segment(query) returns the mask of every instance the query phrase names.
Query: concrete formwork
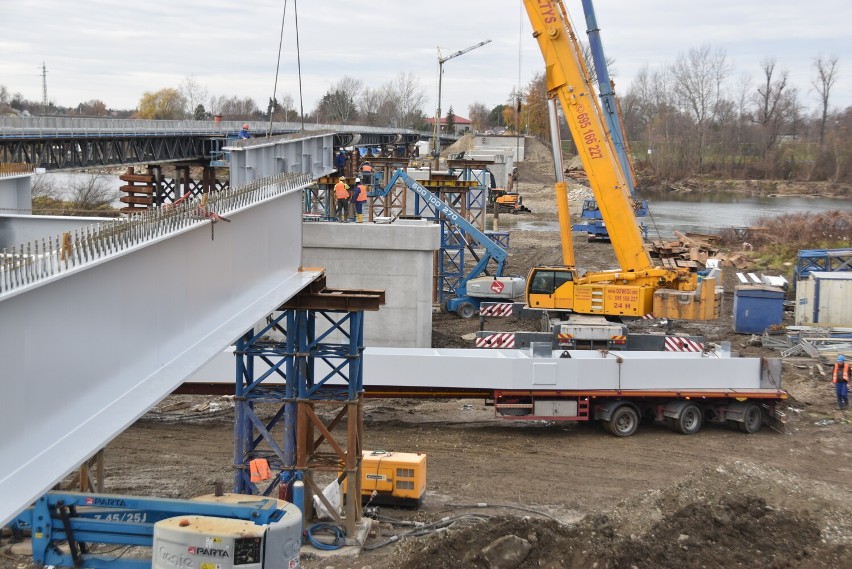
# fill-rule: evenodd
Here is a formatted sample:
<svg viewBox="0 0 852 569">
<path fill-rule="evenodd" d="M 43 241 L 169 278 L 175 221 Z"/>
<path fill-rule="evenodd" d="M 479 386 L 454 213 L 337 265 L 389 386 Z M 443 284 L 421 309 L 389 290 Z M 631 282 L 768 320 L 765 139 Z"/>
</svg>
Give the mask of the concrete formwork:
<svg viewBox="0 0 852 569">
<path fill-rule="evenodd" d="M 440 225 L 426 222 L 399 221 L 388 225 L 362 223 L 303 223 L 303 264 L 307 267 L 322 267 L 326 270 L 329 284 L 336 288 L 382 289 L 386 291 L 386 304 L 377 312 L 366 312 L 365 317 L 365 346 L 431 348 L 433 266 L 434 254 L 440 247 Z"/>
</svg>

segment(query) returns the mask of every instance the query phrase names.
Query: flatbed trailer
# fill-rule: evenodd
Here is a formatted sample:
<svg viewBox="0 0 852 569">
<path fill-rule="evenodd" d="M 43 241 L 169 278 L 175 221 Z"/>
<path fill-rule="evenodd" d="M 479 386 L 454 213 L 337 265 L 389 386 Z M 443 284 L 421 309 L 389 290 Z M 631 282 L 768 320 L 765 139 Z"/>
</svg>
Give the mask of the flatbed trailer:
<svg viewBox="0 0 852 569">
<path fill-rule="evenodd" d="M 682 434 L 693 434 L 699 431 L 705 422 L 715 422 L 749 434 L 757 432 L 765 424 L 781 432 L 785 430 L 776 407 L 777 402 L 787 398 L 786 392 L 754 390 L 746 393 L 734 390 L 704 391 L 633 390 L 628 392 L 615 390 L 572 391 L 506 391 L 498 390 L 494 392 L 495 413 L 498 417 L 509 420 L 545 421 L 599 421 L 613 435 L 621 437 L 633 435 L 641 424 L 659 422 Z"/>
<path fill-rule="evenodd" d="M 529 350 L 464 350 L 369 348 L 365 350 L 365 390 L 378 389 L 387 394 L 411 390 L 427 392 L 485 393 L 494 406 L 496 418 L 515 421 L 600 421 L 613 436 L 625 437 L 634 434 L 642 423 L 660 422 L 681 434 L 695 434 L 707 422 L 721 423 L 751 435 L 766 425 L 783 432 L 784 425 L 776 405 L 789 396 L 781 387 L 781 361 L 777 359 L 735 357 L 728 352 L 611 352 L 607 350 L 553 350 L 547 344 L 535 345 Z"/>
</svg>

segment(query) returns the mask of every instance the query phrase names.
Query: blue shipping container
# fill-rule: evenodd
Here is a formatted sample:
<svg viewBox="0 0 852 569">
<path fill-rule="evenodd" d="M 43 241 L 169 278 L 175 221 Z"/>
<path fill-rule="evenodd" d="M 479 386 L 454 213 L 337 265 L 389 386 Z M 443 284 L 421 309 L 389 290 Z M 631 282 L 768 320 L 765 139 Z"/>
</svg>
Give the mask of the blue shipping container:
<svg viewBox="0 0 852 569">
<path fill-rule="evenodd" d="M 733 310 L 733 323 L 734 331 L 738 333 L 747 333 L 762 334 L 770 325 L 782 324 L 785 292 L 777 288 L 763 285 L 743 285 L 735 287 Z"/>
</svg>

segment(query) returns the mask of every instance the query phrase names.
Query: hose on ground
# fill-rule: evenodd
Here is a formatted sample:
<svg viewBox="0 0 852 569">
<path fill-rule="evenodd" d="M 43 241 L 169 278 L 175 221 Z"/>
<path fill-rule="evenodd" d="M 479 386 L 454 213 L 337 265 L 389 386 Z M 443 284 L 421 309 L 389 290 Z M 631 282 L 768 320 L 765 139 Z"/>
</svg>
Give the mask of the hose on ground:
<svg viewBox="0 0 852 569">
<path fill-rule="evenodd" d="M 490 516 L 467 514 L 463 514 L 454 516 L 445 517 L 435 522 L 422 524 L 412 529 L 393 536 L 383 541 L 366 545 L 362 549 L 369 550 L 375 550 L 400 540 L 405 537 L 417 537 L 443 530 L 457 523 L 464 521 L 470 521 L 481 522 L 489 520 Z"/>
<path fill-rule="evenodd" d="M 506 504 L 499 504 L 478 503 L 474 504 L 448 504 L 446 507 L 450 509 L 471 509 L 494 508 L 501 508 L 518 510 L 548 518 L 562 525 L 569 525 L 552 515 L 542 511 L 522 506 Z"/>
<path fill-rule="evenodd" d="M 329 523 L 318 523 L 308 528 L 306 532 L 306 537 L 311 546 L 320 550 L 330 551 L 340 549 L 345 543 L 345 532 L 339 527 Z M 333 538 L 333 542 L 320 541 L 316 539 L 315 534 L 320 533 L 330 534 Z"/>
</svg>

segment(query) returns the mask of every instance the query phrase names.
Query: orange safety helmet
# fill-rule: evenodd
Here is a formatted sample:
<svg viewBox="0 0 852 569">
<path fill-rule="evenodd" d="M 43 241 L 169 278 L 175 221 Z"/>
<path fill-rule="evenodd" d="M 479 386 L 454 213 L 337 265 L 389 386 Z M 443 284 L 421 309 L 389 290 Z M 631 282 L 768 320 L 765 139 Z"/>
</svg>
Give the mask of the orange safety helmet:
<svg viewBox="0 0 852 569">
<path fill-rule="evenodd" d="M 248 123 L 246 123 L 241 127 L 245 130 L 249 130 L 249 128 L 250 128 Z"/>
</svg>

